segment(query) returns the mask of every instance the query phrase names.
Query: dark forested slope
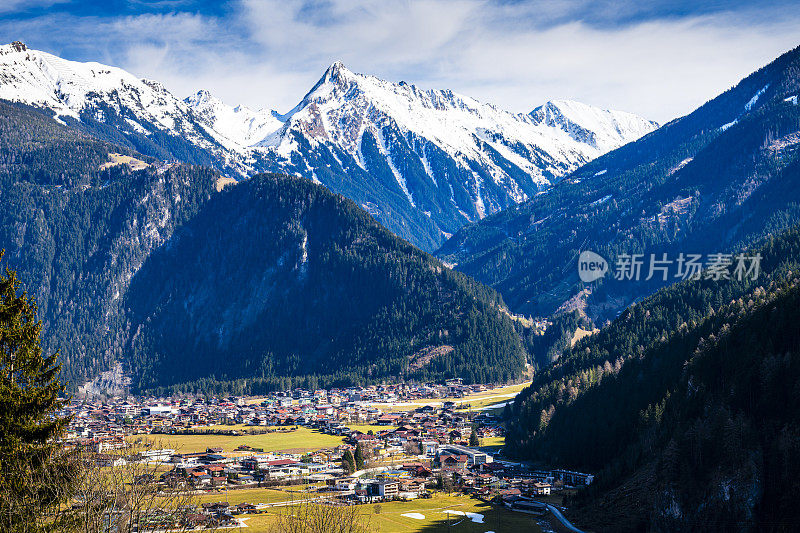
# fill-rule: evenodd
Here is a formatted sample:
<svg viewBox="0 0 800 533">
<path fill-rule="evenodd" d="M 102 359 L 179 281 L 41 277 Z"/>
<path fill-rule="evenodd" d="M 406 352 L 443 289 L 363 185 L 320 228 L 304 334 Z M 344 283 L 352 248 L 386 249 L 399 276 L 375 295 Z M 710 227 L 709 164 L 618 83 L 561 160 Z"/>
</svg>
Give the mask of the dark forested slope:
<svg viewBox="0 0 800 533">
<path fill-rule="evenodd" d="M 151 256 L 133 280 L 126 301 L 134 330 L 135 375 L 142 375 L 146 386 L 192 381 L 205 377 L 224 379 L 248 377 L 269 384 L 282 377 L 316 375 L 346 383 L 397 375 L 422 379 L 460 376 L 470 381 L 507 380 L 519 374 L 524 366 L 523 350 L 497 293 L 443 266 L 440 262 L 394 236 L 350 201 L 306 180 L 276 175 L 260 175 L 233 186 L 211 199 L 200 213 Z"/>
<path fill-rule="evenodd" d="M 796 492 L 800 430 L 797 417 L 800 386 L 800 356 L 795 313 L 800 299 L 797 276 L 800 253 L 800 229 L 795 228 L 753 250 L 763 255 L 761 276 L 756 280 L 701 280 L 684 282 L 660 291 L 626 311 L 601 333 L 577 343 L 551 368 L 536 377 L 532 386 L 523 391 L 508 414 L 511 418 L 506 450 L 514 455 L 592 471 L 599 475 L 592 489 L 576 502 L 592 529 L 621 531 L 648 526 L 658 530 L 740 529 L 759 524 L 783 524 L 792 516 L 785 496 Z"/>
<path fill-rule="evenodd" d="M 0 247 L 6 250 L 5 260 L 17 269 L 28 293 L 36 298 L 43 323 L 43 344 L 48 351 L 60 349 L 66 378 L 74 385 L 109 368 L 120 356 L 119 348 L 125 339 L 125 322 L 120 313 L 119 299 L 146 256 L 166 239 L 176 227 L 195 214 L 198 208 L 214 191 L 215 173 L 196 167 L 161 165 L 118 146 L 97 140 L 56 122 L 47 114 L 29 107 L 0 102 Z M 147 167 L 134 173 L 126 163 L 100 168 L 114 161 L 112 154 L 135 155 Z"/>
</svg>

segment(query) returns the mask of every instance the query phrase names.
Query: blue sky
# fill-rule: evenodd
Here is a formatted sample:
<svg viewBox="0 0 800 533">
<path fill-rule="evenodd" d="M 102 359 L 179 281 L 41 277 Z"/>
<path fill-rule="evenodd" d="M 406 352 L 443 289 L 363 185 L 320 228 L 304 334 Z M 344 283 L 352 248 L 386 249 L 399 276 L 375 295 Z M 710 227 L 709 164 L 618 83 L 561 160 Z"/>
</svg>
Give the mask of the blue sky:
<svg viewBox="0 0 800 533">
<path fill-rule="evenodd" d="M 80 61 L 97 61 L 125 68 L 139 76 L 160 80 L 179 97 L 205 88 L 229 103 L 286 111 L 294 106 L 334 60 L 341 60 L 352 70 L 430 88 L 449 88 L 513 111 L 525 112 L 551 98 L 569 98 L 608 108 L 628 110 L 662 122 L 688 112 L 788 49 L 800 45 L 800 10 L 795 2 L 696 1 L 692 2 L 598 1 L 397 0 L 347 1 L 236 0 L 227 2 L 184 0 L 3 0 L 0 4 L 0 41 L 22 40 L 32 47 Z"/>
</svg>

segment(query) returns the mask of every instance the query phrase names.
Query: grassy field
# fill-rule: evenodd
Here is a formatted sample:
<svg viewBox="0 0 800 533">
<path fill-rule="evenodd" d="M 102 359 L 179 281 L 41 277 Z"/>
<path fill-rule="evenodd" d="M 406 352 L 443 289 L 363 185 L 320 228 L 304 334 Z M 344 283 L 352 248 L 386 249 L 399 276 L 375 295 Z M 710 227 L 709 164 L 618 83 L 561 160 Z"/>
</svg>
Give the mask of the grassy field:
<svg viewBox="0 0 800 533">
<path fill-rule="evenodd" d="M 271 433 L 260 435 L 243 435 L 239 436 L 217 435 L 138 435 L 127 438 L 131 443 L 139 439 L 159 447 L 172 448 L 182 453 L 188 453 L 204 451 L 208 448 L 220 447 L 225 452 L 231 452 L 240 445 L 246 445 L 255 448 L 261 448 L 265 451 L 307 451 L 338 446 L 343 442 L 341 437 L 324 434 L 301 426 L 296 431 Z"/>
<path fill-rule="evenodd" d="M 361 431 L 363 433 L 367 433 L 371 430 L 376 434 L 380 431 L 385 431 L 387 430 L 392 431 L 398 428 L 395 426 L 369 425 L 348 424 L 347 427 L 353 430 Z"/>
<path fill-rule="evenodd" d="M 386 533 L 424 532 L 429 533 L 485 533 L 490 530 L 497 533 L 512 532 L 540 533 L 541 530 L 531 515 L 499 509 L 464 495 L 450 495 L 436 493 L 432 499 L 423 499 L 406 502 L 392 502 L 357 506 L 370 522 L 371 530 Z M 265 514 L 249 516 L 246 520 L 248 533 L 268 533 L 277 513 L 292 512 L 287 508 L 274 508 Z M 476 514 L 477 522 L 468 516 L 446 513 L 446 510 Z M 235 502 L 231 492 L 227 501 Z M 243 501 L 255 503 L 252 499 Z M 244 493 L 249 491 L 234 491 Z"/>
<path fill-rule="evenodd" d="M 493 453 L 498 451 L 504 446 L 505 442 L 505 437 L 487 437 L 482 439 L 481 438 L 480 448 L 484 451 Z"/>
<path fill-rule="evenodd" d="M 499 509 L 464 495 L 454 495 L 438 494 L 433 498 L 426 500 L 417 500 L 409 502 L 393 502 L 363 506 L 372 513 L 371 522 L 380 532 L 397 533 L 410 531 L 425 532 L 448 532 L 448 515 L 450 524 L 449 531 L 460 533 L 483 533 L 487 531 L 504 532 L 540 532 L 539 527 L 530 515 Z M 474 518 L 483 522 L 475 522 L 472 518 L 444 512 L 447 510 L 484 515 Z M 380 514 L 374 514 L 376 505 L 380 505 Z M 402 516 L 405 514 L 416 514 L 416 517 Z"/>
<path fill-rule="evenodd" d="M 226 501 L 232 505 L 243 503 L 274 503 L 297 500 L 303 499 L 307 497 L 313 497 L 313 494 L 303 493 L 303 486 L 290 486 L 292 487 L 272 488 L 258 488 L 246 489 L 224 490 L 212 492 L 200 495 L 197 499 L 197 503 L 213 503 Z"/>
<path fill-rule="evenodd" d="M 396 405 L 386 404 L 374 404 L 385 411 L 406 411 L 420 406 L 429 405 L 438 405 L 449 400 L 455 402 L 457 409 L 465 410 L 469 408 L 474 409 L 506 401 L 511 399 L 530 383 L 526 382 L 519 384 L 506 386 L 481 392 L 461 398 L 423 399 L 400 403 Z"/>
<path fill-rule="evenodd" d="M 460 405 L 465 405 L 470 404 L 473 409 L 496 403 L 502 402 L 513 397 L 529 384 L 529 382 L 525 382 L 520 384 L 509 385 L 485 391 L 462 398 L 423 399 L 406 402 L 402 402 L 398 405 L 384 404 L 376 403 L 375 405 L 384 411 L 403 411 L 430 404 L 440 404 L 446 401 L 453 401 Z M 259 397 L 246 400 L 248 404 L 260 403 L 264 398 Z"/>
</svg>

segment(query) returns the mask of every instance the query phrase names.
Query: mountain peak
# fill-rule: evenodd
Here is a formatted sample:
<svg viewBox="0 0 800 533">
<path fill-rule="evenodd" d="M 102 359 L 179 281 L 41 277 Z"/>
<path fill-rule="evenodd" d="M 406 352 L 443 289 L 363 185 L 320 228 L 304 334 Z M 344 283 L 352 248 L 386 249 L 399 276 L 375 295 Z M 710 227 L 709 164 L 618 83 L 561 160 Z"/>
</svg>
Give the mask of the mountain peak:
<svg viewBox="0 0 800 533">
<path fill-rule="evenodd" d="M 603 151 L 607 151 L 620 145 L 620 140 L 624 143 L 634 140 L 643 134 L 656 129 L 659 124 L 631 113 L 620 111 L 604 109 L 576 101 L 564 99 L 553 99 L 529 112 L 529 116 L 537 123 L 563 130 L 575 140 L 589 144 Z"/>
<path fill-rule="evenodd" d="M 191 108 L 196 108 L 210 102 L 213 102 L 217 100 L 209 91 L 204 89 L 200 89 L 195 93 L 185 98 L 184 100 Z"/>
<path fill-rule="evenodd" d="M 14 41 L 9 44 L 0 45 L 0 55 L 4 55 L 20 53 L 25 52 L 29 50 L 25 43 L 18 41 Z"/>
<path fill-rule="evenodd" d="M 327 70 L 328 73 L 333 74 L 337 74 L 342 70 L 346 71 L 348 70 L 342 61 L 336 60 L 331 64 Z"/>
<path fill-rule="evenodd" d="M 249 146 L 259 141 L 280 127 L 282 123 L 274 111 L 268 110 L 253 111 L 245 105 L 230 106 L 206 90 L 202 89 L 184 100 L 187 105 L 213 129 L 238 145 L 237 149 L 245 146 Z"/>
<path fill-rule="evenodd" d="M 337 60 L 328 67 L 323 76 L 321 82 L 329 82 L 337 85 L 343 83 L 351 78 L 354 73 L 348 69 L 341 61 Z"/>
</svg>

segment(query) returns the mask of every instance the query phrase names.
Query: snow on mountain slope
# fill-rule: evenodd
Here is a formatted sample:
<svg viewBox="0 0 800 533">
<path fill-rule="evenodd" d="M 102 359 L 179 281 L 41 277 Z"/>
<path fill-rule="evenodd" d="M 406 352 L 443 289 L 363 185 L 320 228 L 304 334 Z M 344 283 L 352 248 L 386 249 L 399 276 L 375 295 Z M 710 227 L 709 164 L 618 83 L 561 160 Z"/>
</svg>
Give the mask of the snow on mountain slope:
<svg viewBox="0 0 800 533">
<path fill-rule="evenodd" d="M 58 114 L 78 118 L 78 112 L 87 106 L 89 93 L 110 92 L 122 89 L 126 84 L 139 90 L 144 89 L 144 83 L 124 70 L 95 63 L 81 63 L 69 61 L 47 53 L 28 49 L 24 44 L 17 42 L 8 45 L 0 46 L 0 98 L 50 108 Z M 173 128 L 174 124 L 168 121 L 168 126 Z M 147 104 L 155 103 L 149 100 Z"/>
<path fill-rule="evenodd" d="M 241 147 L 245 147 L 255 144 L 263 139 L 269 134 L 280 128 L 283 124 L 277 112 L 265 110 L 254 111 L 244 106 L 231 107 L 227 105 L 206 90 L 201 90 L 184 100 L 188 106 L 214 130 L 236 143 Z"/>
<path fill-rule="evenodd" d="M 507 177 L 503 165 L 495 161 L 494 150 L 503 158 L 526 173 L 533 184 L 547 186 L 551 180 L 608 151 L 633 140 L 656 128 L 657 124 L 628 113 L 602 110 L 583 104 L 567 101 L 550 102 L 528 115 L 510 113 L 450 91 L 424 90 L 403 82 L 396 84 L 370 76 L 352 73 L 338 61 L 331 66 L 320 81 L 289 116 L 285 128 L 263 142 L 263 146 L 278 146 L 285 141 L 289 132 L 301 132 L 312 141 L 332 143 L 352 156 L 364 167 L 359 145 L 366 131 L 376 134 L 386 126 L 395 127 L 405 136 L 427 140 L 440 148 L 466 169 L 475 161 L 488 167 L 494 180 L 500 184 Z M 510 183 L 515 202 L 526 198 L 520 188 Z"/>
<path fill-rule="evenodd" d="M 370 212 L 394 231 L 429 250 L 431 245 L 405 233 L 395 219 L 422 214 L 429 219 L 429 239 L 437 242 L 461 226 L 531 197 L 565 174 L 608 151 L 630 142 L 657 128 L 657 124 L 628 113 L 603 110 L 575 102 L 553 101 L 527 114 L 514 114 L 447 90 L 426 90 L 405 82 L 393 83 L 371 76 L 354 73 L 337 61 L 293 110 L 286 115 L 284 125 L 257 144 L 285 169 L 321 182 L 371 208 Z M 360 194 L 346 183 L 361 171 L 366 173 L 369 194 Z M 321 175 L 318 161 L 325 161 L 326 170 L 338 169 L 348 177 L 327 179 Z M 394 199 L 393 205 L 376 197 L 382 195 Z"/>
<path fill-rule="evenodd" d="M 631 113 L 612 110 L 605 110 L 570 100 L 552 100 L 532 111 L 530 115 L 537 124 L 542 124 L 557 128 L 566 132 L 577 142 L 592 146 L 602 154 L 639 138 L 644 134 L 657 128 L 658 124 Z"/>
<path fill-rule="evenodd" d="M 282 116 L 273 111 L 228 106 L 204 90 L 181 101 L 156 82 L 139 79 L 124 70 L 96 63 L 78 63 L 14 43 L 0 47 L 0 98 L 52 109 L 60 121 L 76 121 L 90 133 L 160 159 L 181 159 L 187 162 L 211 166 L 236 179 L 258 172 L 273 171 L 304 176 L 356 201 L 391 231 L 430 252 L 461 227 L 535 195 L 562 176 L 593 159 L 656 128 L 656 124 L 627 113 L 602 110 L 576 102 L 552 101 L 528 114 L 511 113 L 448 90 L 426 90 L 404 82 L 394 83 L 349 71 L 339 62 L 333 64 L 293 110 Z"/>
<path fill-rule="evenodd" d="M 173 138 L 176 144 L 189 145 L 198 151 L 191 162 L 212 164 L 214 158 L 222 157 L 223 136 L 195 119 L 189 106 L 174 96 L 156 81 L 140 79 L 124 70 L 98 63 L 69 61 L 45 52 L 29 49 L 22 43 L 17 42 L 0 47 L 0 98 L 51 109 L 59 121 L 69 118 L 81 121 L 88 127 L 96 122 L 115 128 L 127 138 L 134 147 L 150 155 L 166 158 L 172 155 L 169 150 L 151 151 L 147 149 L 150 144 L 164 146 L 164 139 L 152 140 L 154 136 L 162 135 Z"/>
</svg>

